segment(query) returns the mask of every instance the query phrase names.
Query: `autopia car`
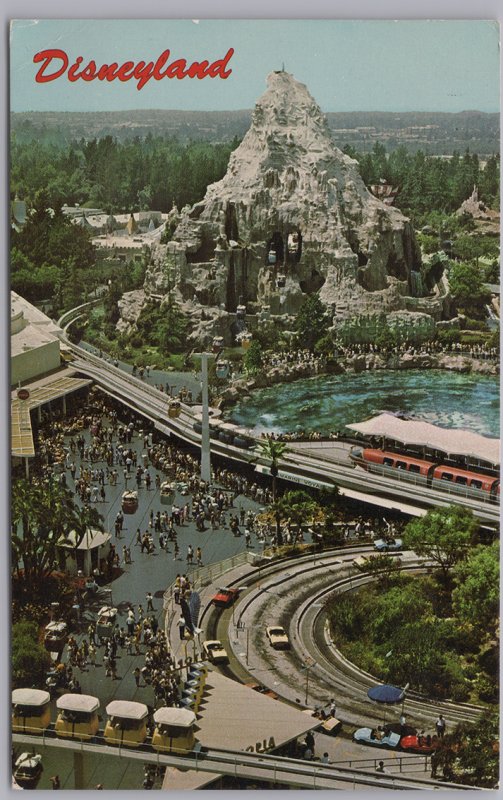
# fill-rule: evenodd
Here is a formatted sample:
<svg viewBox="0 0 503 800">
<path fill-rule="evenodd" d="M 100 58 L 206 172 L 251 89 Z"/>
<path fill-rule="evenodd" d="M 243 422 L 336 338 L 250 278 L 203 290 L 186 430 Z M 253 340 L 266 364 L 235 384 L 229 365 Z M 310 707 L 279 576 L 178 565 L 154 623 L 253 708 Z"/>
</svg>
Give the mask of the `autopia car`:
<svg viewBox="0 0 503 800">
<path fill-rule="evenodd" d="M 226 651 L 222 644 L 219 640 L 207 640 L 203 642 L 203 651 L 207 659 L 213 663 L 228 663 L 229 659 Z"/>
<path fill-rule="evenodd" d="M 290 642 L 288 636 L 285 631 L 283 627 L 279 626 L 270 626 L 266 628 L 266 634 L 272 647 L 276 649 L 288 649 L 290 646 Z"/>
<path fill-rule="evenodd" d="M 356 730 L 353 735 L 353 740 L 358 743 L 373 746 L 393 749 L 397 748 L 400 742 L 400 734 L 392 732 L 377 731 L 368 727 L 364 727 Z"/>
<path fill-rule="evenodd" d="M 379 552 L 394 552 L 398 551 L 402 549 L 403 545 L 402 539 L 389 537 L 391 538 L 379 539 L 374 541 L 374 549 Z"/>
<path fill-rule="evenodd" d="M 216 606 L 221 607 L 228 607 L 232 605 L 235 601 L 239 595 L 239 589 L 235 588 L 223 587 L 225 588 L 219 588 L 216 594 L 212 598 L 211 602 Z"/>
</svg>

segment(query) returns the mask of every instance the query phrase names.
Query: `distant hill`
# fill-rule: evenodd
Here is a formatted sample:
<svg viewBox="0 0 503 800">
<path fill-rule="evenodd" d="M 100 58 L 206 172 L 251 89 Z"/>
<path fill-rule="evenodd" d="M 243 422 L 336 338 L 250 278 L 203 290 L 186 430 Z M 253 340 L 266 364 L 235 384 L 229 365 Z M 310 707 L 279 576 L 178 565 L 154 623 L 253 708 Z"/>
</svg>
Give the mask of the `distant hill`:
<svg viewBox="0 0 503 800">
<path fill-rule="evenodd" d="M 37 140 L 63 145 L 73 140 L 99 138 L 110 135 L 121 141 L 137 136 L 142 138 L 148 135 L 177 137 L 181 140 L 231 141 L 234 136 L 241 138 L 250 126 L 251 110 L 226 111 L 134 110 L 109 112 L 24 112 L 11 114 L 11 132 L 21 141 Z M 326 116 L 338 146 L 351 145 L 360 151 L 370 151 L 376 141 L 382 142 L 390 152 L 403 143 L 411 153 L 420 149 L 432 155 L 450 155 L 454 150 L 463 151 L 467 148 L 481 156 L 499 153 L 499 114 L 470 111 L 455 113 L 423 112 L 362 112 L 328 112 Z"/>
</svg>

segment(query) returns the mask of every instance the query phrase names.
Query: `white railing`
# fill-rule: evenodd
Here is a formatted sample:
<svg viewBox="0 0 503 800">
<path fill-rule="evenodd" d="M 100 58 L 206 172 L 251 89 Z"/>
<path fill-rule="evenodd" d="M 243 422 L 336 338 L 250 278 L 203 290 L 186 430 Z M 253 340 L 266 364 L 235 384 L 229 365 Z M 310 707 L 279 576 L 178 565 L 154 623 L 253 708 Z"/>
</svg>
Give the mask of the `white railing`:
<svg viewBox="0 0 503 800">
<path fill-rule="evenodd" d="M 192 585 L 195 589 L 199 589 L 208 585 L 228 571 L 236 567 L 248 564 L 253 565 L 257 555 L 248 551 L 245 551 L 218 562 L 202 567 L 197 567 L 186 574 L 190 576 Z M 165 591 L 163 597 L 163 607 L 165 611 L 170 607 L 170 603 L 174 595 L 175 583 L 173 583 Z"/>
</svg>

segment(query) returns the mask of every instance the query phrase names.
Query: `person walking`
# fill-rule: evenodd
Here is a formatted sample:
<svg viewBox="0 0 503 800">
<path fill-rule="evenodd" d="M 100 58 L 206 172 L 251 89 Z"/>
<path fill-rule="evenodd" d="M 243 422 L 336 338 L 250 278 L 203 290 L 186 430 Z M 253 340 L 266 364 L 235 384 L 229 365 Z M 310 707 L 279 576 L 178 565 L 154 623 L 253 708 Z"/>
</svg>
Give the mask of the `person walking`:
<svg viewBox="0 0 503 800">
<path fill-rule="evenodd" d="M 308 749 L 312 751 L 313 757 L 315 753 L 315 740 L 312 731 L 308 731 L 305 738 L 305 743 Z"/>
<path fill-rule="evenodd" d="M 138 666 L 134 669 L 133 674 L 135 679 L 136 687 L 139 687 L 140 685 L 141 671 L 139 667 Z"/>
<path fill-rule="evenodd" d="M 196 550 L 196 558 L 197 564 L 198 566 L 202 566 L 202 551 L 201 547 L 198 546 Z"/>
<path fill-rule="evenodd" d="M 147 592 L 146 596 L 147 604 L 147 612 L 152 611 L 154 611 L 153 601 L 153 597 L 151 592 Z"/>
<path fill-rule="evenodd" d="M 437 719 L 435 724 L 438 738 L 443 739 L 445 732 L 446 728 L 446 724 L 445 719 L 444 719 L 442 714 L 439 714 L 439 716 Z"/>
<path fill-rule="evenodd" d="M 181 616 L 178 622 L 179 634 L 179 636 L 181 641 L 183 641 L 185 636 L 185 619 Z"/>
<path fill-rule="evenodd" d="M 329 713 L 331 717 L 335 718 L 336 714 L 336 706 L 335 699 L 331 697 L 330 704 Z"/>
</svg>

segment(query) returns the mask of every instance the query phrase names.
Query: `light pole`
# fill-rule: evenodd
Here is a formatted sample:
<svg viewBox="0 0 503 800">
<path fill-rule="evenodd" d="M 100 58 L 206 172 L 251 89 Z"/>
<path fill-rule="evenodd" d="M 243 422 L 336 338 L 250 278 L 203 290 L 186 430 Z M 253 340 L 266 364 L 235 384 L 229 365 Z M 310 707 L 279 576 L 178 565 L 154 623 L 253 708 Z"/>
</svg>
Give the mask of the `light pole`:
<svg viewBox="0 0 503 800">
<path fill-rule="evenodd" d="M 307 660 L 305 663 L 304 667 L 306 674 L 305 699 L 305 705 L 309 704 L 308 703 L 309 685 L 309 673 L 310 669 L 314 666 L 316 662 L 312 659 Z"/>
</svg>

